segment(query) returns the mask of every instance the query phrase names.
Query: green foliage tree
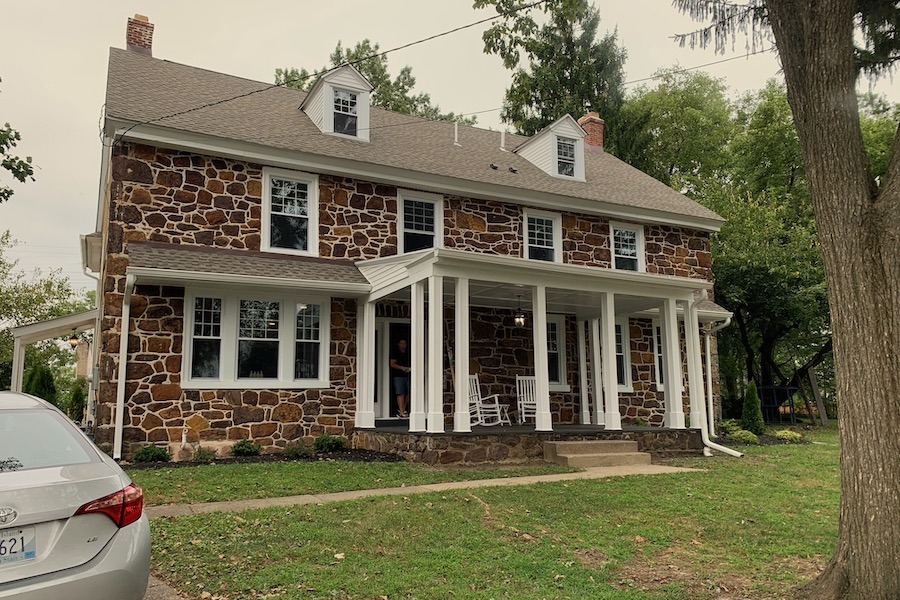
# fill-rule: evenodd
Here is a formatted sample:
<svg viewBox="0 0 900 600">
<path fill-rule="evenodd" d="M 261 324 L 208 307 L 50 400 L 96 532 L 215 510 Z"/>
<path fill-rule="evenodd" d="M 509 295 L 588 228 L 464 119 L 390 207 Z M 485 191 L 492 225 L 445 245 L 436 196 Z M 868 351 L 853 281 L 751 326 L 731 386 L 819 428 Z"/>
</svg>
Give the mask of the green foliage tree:
<svg viewBox="0 0 900 600">
<path fill-rule="evenodd" d="M 60 405 L 52 371 L 46 365 L 37 365 L 28 371 L 23 382 L 23 390 L 24 392 L 41 398 L 57 406 Z"/>
<path fill-rule="evenodd" d="M 416 93 L 412 91 L 417 83 L 410 66 L 404 66 L 395 78 L 389 73 L 387 56 L 380 55 L 380 45 L 365 38 L 352 48 L 344 48 L 340 40 L 329 58 L 333 68 L 351 62 L 374 87 L 371 97 L 372 105 L 401 113 L 419 116 L 433 120 L 456 122 L 469 126 L 476 122 L 476 118 L 442 112 L 439 106 L 432 104 L 430 95 L 422 92 Z M 276 68 L 275 84 L 308 91 L 316 81 L 317 74 L 329 70 L 326 66 L 312 73 L 305 68 Z"/>
<path fill-rule="evenodd" d="M 627 52 L 619 45 L 615 31 L 598 40 L 599 11 L 586 0 L 549 0 L 536 7 L 524 8 L 530 3 L 519 0 L 475 0 L 475 9 L 493 6 L 498 14 L 506 15 L 483 33 L 484 52 L 498 55 L 506 68 L 512 71 L 512 83 L 506 92 L 501 119 L 525 135 L 532 135 L 567 113 L 577 118 L 590 111 L 598 112 L 606 121 L 605 144 L 614 150 L 619 126 L 619 114 L 624 98 L 624 64 Z M 548 22 L 540 26 L 534 16 L 541 11 L 547 14 Z"/>
<path fill-rule="evenodd" d="M 757 435 L 762 435 L 765 431 L 765 426 L 762 413 L 760 400 L 755 383 L 750 382 L 745 393 L 741 418 L 741 425 L 744 430 L 749 431 Z"/>
<path fill-rule="evenodd" d="M 900 237 L 900 137 L 895 130 L 884 176 L 875 178 L 865 146 L 855 87 L 860 72 L 880 75 L 900 61 L 900 3 L 880 0 L 754 0 L 744 5 L 725 0 L 675 0 L 678 8 L 711 25 L 682 37 L 684 42 L 713 43 L 721 50 L 739 32 L 747 32 L 755 42 L 771 32 L 777 46 L 808 181 L 828 284 L 841 437 L 841 500 L 838 538 L 833 556 L 823 572 L 800 593 L 805 597 L 826 600 L 842 598 L 900 598 L 900 500 L 900 449 L 897 444 L 900 419 L 900 354 L 893 348 L 900 337 L 900 261 L 896 260 Z"/>
<path fill-rule="evenodd" d="M 8 172 L 17 180 L 24 183 L 29 179 L 34 180 L 33 176 L 32 157 L 26 155 L 24 159 L 11 153 L 21 139 L 20 133 L 12 128 L 8 122 L 0 130 L 0 167 Z M 8 200 L 13 194 L 12 188 L 5 185 L 0 185 L 0 204 Z"/>
<path fill-rule="evenodd" d="M 77 378 L 71 388 L 67 405 L 67 413 L 72 420 L 77 421 L 82 421 L 84 417 L 88 393 L 88 384 L 86 379 L 82 378 Z"/>
</svg>

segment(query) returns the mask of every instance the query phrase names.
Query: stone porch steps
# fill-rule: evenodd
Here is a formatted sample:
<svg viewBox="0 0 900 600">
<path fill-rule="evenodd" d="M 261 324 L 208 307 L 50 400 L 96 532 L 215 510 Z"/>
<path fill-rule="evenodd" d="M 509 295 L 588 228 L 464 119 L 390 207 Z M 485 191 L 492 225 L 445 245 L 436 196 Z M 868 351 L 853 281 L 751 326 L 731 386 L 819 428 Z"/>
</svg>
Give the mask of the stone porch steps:
<svg viewBox="0 0 900 600">
<path fill-rule="evenodd" d="M 543 443 L 545 461 L 576 468 L 641 465 L 650 464 L 652 456 L 648 453 L 638 452 L 638 445 L 636 441 L 618 440 L 588 440 L 584 441 L 548 441 Z"/>
</svg>

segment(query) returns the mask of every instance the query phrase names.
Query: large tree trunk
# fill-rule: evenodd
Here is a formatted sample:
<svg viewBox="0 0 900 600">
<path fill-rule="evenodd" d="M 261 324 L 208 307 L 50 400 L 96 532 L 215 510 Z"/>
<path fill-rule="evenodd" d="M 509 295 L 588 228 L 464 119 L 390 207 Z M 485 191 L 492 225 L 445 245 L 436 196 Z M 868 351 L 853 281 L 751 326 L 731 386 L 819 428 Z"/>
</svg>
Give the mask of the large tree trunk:
<svg viewBox="0 0 900 600">
<path fill-rule="evenodd" d="M 849 0 L 765 0 L 779 53 L 812 193 L 818 232 L 821 240 L 829 292 L 841 434 L 841 498 L 839 536 L 835 553 L 823 574 L 805 589 L 807 597 L 819 599 L 841 598 L 900 599 L 900 350 L 900 158 L 900 140 L 895 138 L 889 172 L 878 189 L 872 180 L 862 142 L 855 91 L 856 72 L 853 62 L 853 20 L 856 3 Z"/>
</svg>

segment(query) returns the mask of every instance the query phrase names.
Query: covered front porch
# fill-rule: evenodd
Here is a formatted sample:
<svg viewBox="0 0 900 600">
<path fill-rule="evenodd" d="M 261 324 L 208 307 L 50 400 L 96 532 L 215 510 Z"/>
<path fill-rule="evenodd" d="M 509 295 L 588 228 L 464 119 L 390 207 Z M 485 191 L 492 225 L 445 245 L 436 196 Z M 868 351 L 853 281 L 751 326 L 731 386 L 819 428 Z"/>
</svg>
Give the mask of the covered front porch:
<svg viewBox="0 0 900 600">
<path fill-rule="evenodd" d="M 521 431 L 546 433 L 561 431 L 560 426 L 591 426 L 604 433 L 623 431 L 623 409 L 635 392 L 621 378 L 631 376 L 630 355 L 634 350 L 621 340 L 638 319 L 659 333 L 659 361 L 652 361 L 666 383 L 652 390 L 659 405 L 655 431 L 685 429 L 686 411 L 694 428 L 711 420 L 709 382 L 704 382 L 700 321 L 701 300 L 712 284 L 699 280 L 440 249 L 429 250 L 356 263 L 372 285 L 372 292 L 358 303 L 358 366 L 356 428 L 386 435 L 400 435 L 399 427 L 407 434 L 481 433 L 469 415 L 469 373 L 482 375 L 482 384 L 492 386 L 486 393 L 500 393 L 515 412 L 515 375 L 535 376 L 536 416 Z M 385 302 L 407 307 L 398 314 L 407 321 L 412 367 L 409 423 L 386 420 L 384 350 L 390 342 L 383 327 Z M 528 345 L 501 364 L 485 353 L 485 340 L 476 334 L 487 319 L 497 320 L 496 339 L 489 340 L 500 354 L 524 339 Z M 552 382 L 554 359 L 572 368 Z M 567 335 L 572 338 L 567 358 L 559 359 L 561 338 L 564 347 Z M 486 435 L 520 434 L 518 430 L 494 427 Z M 521 311 L 526 317 L 511 334 L 512 321 Z M 560 397 L 571 401 L 561 409 Z M 706 321 L 725 317 L 706 315 Z"/>
</svg>

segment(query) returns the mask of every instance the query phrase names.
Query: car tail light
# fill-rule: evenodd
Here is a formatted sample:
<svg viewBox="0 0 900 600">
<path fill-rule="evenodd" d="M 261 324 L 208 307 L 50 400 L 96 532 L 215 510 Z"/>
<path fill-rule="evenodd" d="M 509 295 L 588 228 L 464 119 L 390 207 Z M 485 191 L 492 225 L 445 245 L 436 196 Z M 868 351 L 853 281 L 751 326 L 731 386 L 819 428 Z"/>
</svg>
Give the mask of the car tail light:
<svg viewBox="0 0 900 600">
<path fill-rule="evenodd" d="M 119 527 L 124 527 L 138 520 L 143 512 L 143 494 L 142 489 L 134 484 L 130 484 L 124 489 L 104 497 L 85 504 L 76 511 L 75 515 L 101 513 L 107 515 Z"/>
</svg>

